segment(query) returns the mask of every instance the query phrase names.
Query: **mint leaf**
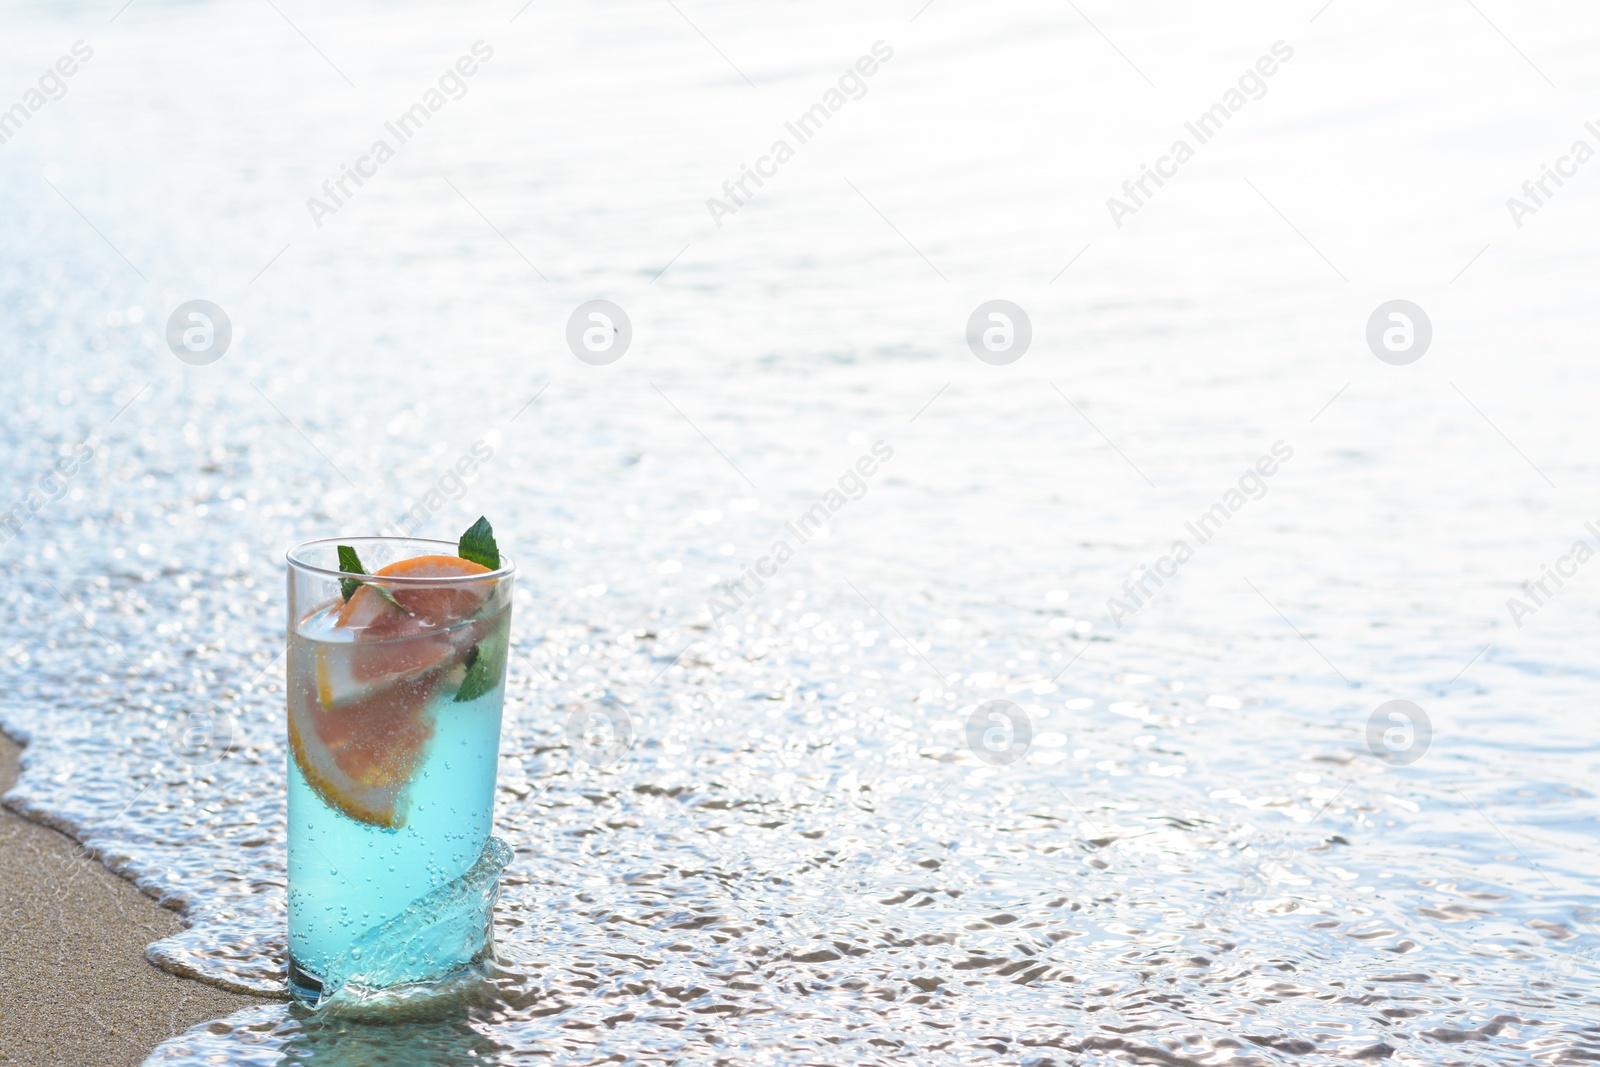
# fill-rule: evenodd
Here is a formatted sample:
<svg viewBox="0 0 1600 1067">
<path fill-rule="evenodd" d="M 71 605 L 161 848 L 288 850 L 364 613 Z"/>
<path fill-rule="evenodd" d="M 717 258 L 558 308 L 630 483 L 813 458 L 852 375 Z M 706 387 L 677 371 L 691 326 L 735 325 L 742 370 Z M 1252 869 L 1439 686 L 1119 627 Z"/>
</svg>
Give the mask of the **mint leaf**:
<svg viewBox="0 0 1600 1067">
<path fill-rule="evenodd" d="M 481 517 L 465 532 L 461 535 L 458 546 L 458 555 L 462 558 L 486 567 L 492 571 L 500 568 L 500 557 L 490 524 L 485 517 Z"/>
<path fill-rule="evenodd" d="M 503 612 L 491 631 L 469 652 L 469 665 L 454 700 L 460 702 L 473 700 L 491 691 L 502 682 L 504 676 L 509 642 L 509 626 L 510 614 L 508 610 Z"/>
<path fill-rule="evenodd" d="M 340 579 L 340 586 L 343 600 L 347 603 L 358 587 L 368 585 L 390 604 L 409 616 L 415 614 L 397 601 L 389 589 L 381 585 L 362 582 L 354 578 Z M 367 574 L 355 549 L 349 546 L 339 545 L 337 549 L 340 572 L 366 576 Z"/>
<path fill-rule="evenodd" d="M 340 571 L 346 573 L 364 575 L 368 573 L 364 568 L 355 549 L 349 546 L 339 545 L 337 551 Z M 340 579 L 340 586 L 343 599 L 346 603 L 362 583 L 354 579 Z"/>
<path fill-rule="evenodd" d="M 374 583 L 360 583 L 370 587 L 392 606 L 396 608 L 408 616 L 415 616 L 413 612 L 397 600 L 388 587 Z"/>
</svg>

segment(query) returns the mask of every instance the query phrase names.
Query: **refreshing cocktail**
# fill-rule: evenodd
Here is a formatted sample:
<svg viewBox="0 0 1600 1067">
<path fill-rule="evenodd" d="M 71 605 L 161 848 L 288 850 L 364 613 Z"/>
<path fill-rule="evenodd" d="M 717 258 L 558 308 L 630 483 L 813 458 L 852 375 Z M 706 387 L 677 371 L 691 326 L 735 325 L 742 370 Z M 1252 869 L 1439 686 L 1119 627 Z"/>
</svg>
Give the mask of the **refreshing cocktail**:
<svg viewBox="0 0 1600 1067">
<path fill-rule="evenodd" d="M 457 544 L 402 538 L 348 538 L 311 542 L 289 552 L 288 700 L 289 989 L 299 998 L 317 1003 L 348 985 L 366 991 L 437 982 L 471 971 L 488 953 L 498 876 L 510 854 L 491 832 L 513 585 L 513 565 L 499 555 L 486 521 L 481 520 Z"/>
</svg>

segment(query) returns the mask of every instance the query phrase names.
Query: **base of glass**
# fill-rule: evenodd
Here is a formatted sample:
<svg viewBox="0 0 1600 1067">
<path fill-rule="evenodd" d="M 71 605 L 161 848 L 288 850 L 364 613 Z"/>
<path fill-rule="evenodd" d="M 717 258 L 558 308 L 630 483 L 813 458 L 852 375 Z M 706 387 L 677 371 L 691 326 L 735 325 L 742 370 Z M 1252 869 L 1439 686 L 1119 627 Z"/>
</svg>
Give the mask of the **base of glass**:
<svg viewBox="0 0 1600 1067">
<path fill-rule="evenodd" d="M 309 1006 L 315 1006 L 320 999 L 323 988 L 322 981 L 300 966 L 291 954 L 288 958 L 287 990 L 293 999 Z"/>
<path fill-rule="evenodd" d="M 492 932 L 487 944 L 467 962 L 447 972 L 426 980 L 375 990 L 351 986 L 324 997 L 325 983 L 298 963 L 291 954 L 288 958 L 286 988 L 293 1000 L 313 1010 L 326 1010 L 337 1004 L 341 1013 L 358 1017 L 369 1014 L 375 1018 L 426 1017 L 478 996 L 489 979 L 494 960 Z"/>
</svg>

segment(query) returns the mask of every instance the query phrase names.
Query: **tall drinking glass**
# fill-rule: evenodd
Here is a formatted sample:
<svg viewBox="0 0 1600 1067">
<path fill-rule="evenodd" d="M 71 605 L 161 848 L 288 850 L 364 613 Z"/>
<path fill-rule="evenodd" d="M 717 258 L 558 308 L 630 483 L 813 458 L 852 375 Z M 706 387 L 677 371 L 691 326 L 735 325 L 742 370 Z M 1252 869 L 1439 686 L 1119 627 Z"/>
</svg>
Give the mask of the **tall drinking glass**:
<svg viewBox="0 0 1600 1067">
<path fill-rule="evenodd" d="M 375 990 L 435 983 L 473 971 L 489 953 L 499 873 L 510 856 L 504 844 L 490 838 L 514 575 L 509 559 L 493 571 L 457 557 L 453 543 L 408 538 L 360 537 L 312 541 L 288 552 L 288 806 L 289 986 L 296 998 L 315 1003 L 346 987 Z M 353 552 L 369 575 L 356 578 L 340 568 L 340 546 Z"/>
</svg>

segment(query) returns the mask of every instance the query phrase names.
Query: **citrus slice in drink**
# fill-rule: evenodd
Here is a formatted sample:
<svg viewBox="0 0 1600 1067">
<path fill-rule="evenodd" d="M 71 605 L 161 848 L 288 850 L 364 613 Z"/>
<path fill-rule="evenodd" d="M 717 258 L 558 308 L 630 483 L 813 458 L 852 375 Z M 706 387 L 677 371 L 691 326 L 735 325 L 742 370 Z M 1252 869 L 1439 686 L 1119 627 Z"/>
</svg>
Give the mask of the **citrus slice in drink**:
<svg viewBox="0 0 1600 1067">
<path fill-rule="evenodd" d="M 361 823 L 395 829 L 405 826 L 405 791 L 422 760 L 434 726 L 426 710 L 450 680 L 463 673 L 476 627 L 461 626 L 477 613 L 493 591 L 493 582 L 359 586 L 338 612 L 326 640 L 315 640 L 315 690 L 290 694 L 288 731 L 292 754 L 305 779 L 326 803 Z M 487 567 L 456 557 L 426 556 L 393 563 L 372 576 L 451 579 L 490 573 Z"/>
</svg>

